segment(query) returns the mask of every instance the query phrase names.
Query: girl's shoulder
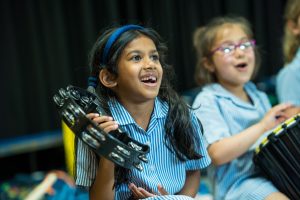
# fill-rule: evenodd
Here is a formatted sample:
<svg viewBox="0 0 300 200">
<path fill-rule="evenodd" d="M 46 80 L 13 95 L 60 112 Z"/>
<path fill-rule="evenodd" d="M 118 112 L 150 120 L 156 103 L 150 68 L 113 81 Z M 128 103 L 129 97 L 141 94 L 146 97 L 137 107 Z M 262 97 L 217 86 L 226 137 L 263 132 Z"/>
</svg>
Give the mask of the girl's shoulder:
<svg viewBox="0 0 300 200">
<path fill-rule="evenodd" d="M 222 96 L 226 96 L 223 92 L 219 92 L 219 86 L 215 84 L 209 84 L 211 85 L 204 86 L 201 91 L 197 94 L 192 104 L 192 108 L 195 109 L 205 106 L 204 107 L 210 106 L 209 107 L 218 105 L 218 103 L 222 97 Z"/>
<path fill-rule="evenodd" d="M 224 89 L 221 85 L 217 83 L 212 83 L 214 84 L 211 84 L 204 86 L 200 92 L 198 94 L 195 99 L 195 101 L 198 100 L 209 100 L 221 97 L 229 97 L 232 95 L 229 92 Z"/>
</svg>

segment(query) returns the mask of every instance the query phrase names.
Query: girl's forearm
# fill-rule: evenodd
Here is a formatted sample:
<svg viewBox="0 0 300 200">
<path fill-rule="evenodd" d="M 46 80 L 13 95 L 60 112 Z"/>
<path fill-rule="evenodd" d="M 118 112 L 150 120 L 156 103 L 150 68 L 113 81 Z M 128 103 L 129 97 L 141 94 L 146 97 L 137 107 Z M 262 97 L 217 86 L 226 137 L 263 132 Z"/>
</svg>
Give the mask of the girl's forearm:
<svg viewBox="0 0 300 200">
<path fill-rule="evenodd" d="M 95 181 L 90 190 L 90 200 L 113 200 L 114 198 L 114 191 L 113 187 L 114 183 L 114 164 L 110 161 L 102 157 L 99 162 L 99 164 Z"/>
<path fill-rule="evenodd" d="M 178 194 L 183 195 L 190 196 L 194 198 L 196 195 L 198 191 L 200 183 L 200 170 L 191 170 L 186 172 L 186 180 L 184 185 L 182 189 Z"/>
</svg>

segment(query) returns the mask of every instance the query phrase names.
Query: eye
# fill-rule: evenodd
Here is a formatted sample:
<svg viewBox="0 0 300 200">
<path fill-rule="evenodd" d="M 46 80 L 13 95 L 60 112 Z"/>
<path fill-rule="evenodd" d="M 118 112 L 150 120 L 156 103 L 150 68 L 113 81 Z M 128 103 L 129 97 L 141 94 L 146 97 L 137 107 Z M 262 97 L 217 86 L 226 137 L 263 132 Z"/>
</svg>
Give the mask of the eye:
<svg viewBox="0 0 300 200">
<path fill-rule="evenodd" d="M 227 54 L 231 53 L 234 48 L 233 46 L 223 46 L 223 48 L 222 46 L 220 50 L 225 54 Z"/>
<path fill-rule="evenodd" d="M 250 47 L 252 47 L 252 43 L 250 41 L 246 41 L 248 42 L 245 42 L 239 45 L 239 48 L 242 50 L 246 49 Z"/>
<path fill-rule="evenodd" d="M 143 58 L 139 55 L 134 55 L 129 59 L 136 62 L 141 60 Z"/>
<path fill-rule="evenodd" d="M 159 59 L 159 55 L 158 54 L 154 54 L 149 57 L 154 61 L 158 61 Z"/>
</svg>

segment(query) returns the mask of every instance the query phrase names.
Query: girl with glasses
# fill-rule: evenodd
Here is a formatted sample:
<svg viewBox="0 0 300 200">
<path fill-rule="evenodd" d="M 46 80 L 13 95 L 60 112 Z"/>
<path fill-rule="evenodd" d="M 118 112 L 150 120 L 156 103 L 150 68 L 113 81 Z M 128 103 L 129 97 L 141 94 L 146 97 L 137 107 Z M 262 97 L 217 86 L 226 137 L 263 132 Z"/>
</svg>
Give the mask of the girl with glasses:
<svg viewBox="0 0 300 200">
<path fill-rule="evenodd" d="M 284 104 L 278 105 L 272 108 L 266 94 L 255 87 L 251 80 L 257 72 L 260 61 L 257 47 L 253 38 L 253 34 L 248 21 L 241 17 L 218 17 L 209 22 L 205 27 L 198 28 L 194 34 L 194 44 L 197 54 L 197 63 L 195 76 L 198 84 L 202 87 L 202 91 L 196 97 L 192 107 L 196 109 L 196 114 L 201 120 L 204 130 L 204 134 L 209 144 L 208 149 L 214 168 L 209 168 L 209 174 L 214 178 L 214 194 L 215 200 L 224 200 L 253 199 L 257 200 L 268 199 L 288 199 L 285 195 L 278 191 L 270 181 L 261 176 L 256 170 L 252 161 L 253 153 L 250 149 L 263 134 L 288 118 L 283 112 L 290 104 Z"/>
</svg>

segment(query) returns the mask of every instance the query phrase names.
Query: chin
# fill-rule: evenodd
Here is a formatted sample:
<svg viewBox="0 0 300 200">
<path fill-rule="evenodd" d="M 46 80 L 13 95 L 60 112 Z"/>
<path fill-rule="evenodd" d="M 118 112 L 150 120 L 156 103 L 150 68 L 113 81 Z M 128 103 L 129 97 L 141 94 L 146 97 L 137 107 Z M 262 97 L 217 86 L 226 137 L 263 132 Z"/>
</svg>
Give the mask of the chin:
<svg viewBox="0 0 300 200">
<path fill-rule="evenodd" d="M 148 93 L 144 96 L 148 99 L 155 99 L 158 95 L 160 93 L 156 92 L 150 92 L 152 93 Z"/>
</svg>

